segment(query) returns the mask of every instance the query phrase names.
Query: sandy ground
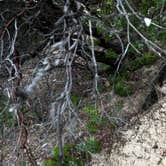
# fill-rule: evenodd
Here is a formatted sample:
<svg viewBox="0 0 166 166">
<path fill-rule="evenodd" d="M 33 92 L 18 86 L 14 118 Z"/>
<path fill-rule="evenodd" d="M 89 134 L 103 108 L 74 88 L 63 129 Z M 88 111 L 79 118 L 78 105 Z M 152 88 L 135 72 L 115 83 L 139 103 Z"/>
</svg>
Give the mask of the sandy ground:
<svg viewBox="0 0 166 166">
<path fill-rule="evenodd" d="M 93 159 L 91 163 L 92 166 L 166 166 L 166 97 L 163 97 L 162 99 L 146 112 L 140 114 L 136 117 L 132 118 L 129 124 L 123 127 L 116 132 L 120 135 L 120 139 L 113 144 L 112 151 L 110 155 L 102 153 L 97 155 L 93 156 Z M 166 85 L 162 88 L 162 92 L 166 94 Z"/>
</svg>

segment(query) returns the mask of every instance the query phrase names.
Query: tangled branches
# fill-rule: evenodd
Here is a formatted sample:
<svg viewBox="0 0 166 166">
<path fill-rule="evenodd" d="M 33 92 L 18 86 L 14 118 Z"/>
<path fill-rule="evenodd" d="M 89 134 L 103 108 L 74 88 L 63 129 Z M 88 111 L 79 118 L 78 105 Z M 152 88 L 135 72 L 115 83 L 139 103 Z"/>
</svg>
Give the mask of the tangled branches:
<svg viewBox="0 0 166 166">
<path fill-rule="evenodd" d="M 93 92 L 95 100 L 99 97 L 98 84 L 99 77 L 97 67 L 97 61 L 103 61 L 115 67 L 118 73 L 121 64 L 128 53 L 131 46 L 138 54 L 141 54 L 140 50 L 134 46 L 131 36 L 135 36 L 140 41 L 147 45 L 147 47 L 161 57 L 166 51 L 159 46 L 147 37 L 145 35 L 140 29 L 144 22 L 147 27 L 151 25 L 165 31 L 165 27 L 154 23 L 151 19 L 137 13 L 127 0 L 123 1 L 119 0 L 112 2 L 116 10 L 112 13 L 124 18 L 126 22 L 125 24 L 126 28 L 125 32 L 118 29 L 112 23 L 106 22 L 99 16 L 90 9 L 90 5 L 95 5 L 101 8 L 102 4 L 95 1 L 91 3 L 89 2 L 68 0 L 64 1 L 50 1 L 46 0 L 34 1 L 28 0 L 23 2 L 15 1 L 10 4 L 8 9 L 5 9 L 9 2 L 0 2 L 2 5 L 1 17 L 0 46 L 0 74 L 3 79 L 1 85 L 9 100 L 7 109 L 15 114 L 20 128 L 20 137 L 17 142 L 16 150 L 23 146 L 29 154 L 31 154 L 28 146 L 28 132 L 24 120 L 24 115 L 21 110 L 26 105 L 31 110 L 30 98 L 35 94 L 36 90 L 43 78 L 57 72 L 58 68 L 61 70 L 61 74 L 52 79 L 58 87 L 58 83 L 57 79 L 63 78 L 62 88 L 55 93 L 51 90 L 49 99 L 50 105 L 50 113 L 52 120 L 52 124 L 56 126 L 57 132 L 57 138 L 59 147 L 61 163 L 63 164 L 64 160 L 63 147 L 63 141 L 62 137 L 64 128 L 67 123 L 70 122 L 73 115 L 77 116 L 74 106 L 71 99 L 71 94 L 73 86 L 73 74 L 72 67 L 78 62 L 81 64 L 80 58 L 87 63 L 93 75 Z M 99 37 L 95 26 L 96 22 L 106 30 L 105 33 L 115 35 L 116 39 L 118 39 L 118 43 L 113 41 L 103 42 L 102 36 Z M 107 50 L 107 46 L 112 47 L 119 54 L 119 58 L 115 61 L 109 60 L 103 55 L 103 50 Z M 25 71 L 24 68 L 30 61 L 34 69 L 29 76 Z M 98 38 L 100 46 L 104 47 L 101 52 L 95 48 L 94 39 Z M 133 22 L 133 16 L 141 23 L 141 27 L 136 27 Z M 32 155 L 30 155 L 30 160 L 33 165 L 36 165 Z M 111 11 L 108 15 L 104 16 L 106 18 L 112 17 Z M 162 13 L 165 4 L 163 2 L 160 14 Z M 35 59 L 35 64 L 31 60 Z"/>
</svg>

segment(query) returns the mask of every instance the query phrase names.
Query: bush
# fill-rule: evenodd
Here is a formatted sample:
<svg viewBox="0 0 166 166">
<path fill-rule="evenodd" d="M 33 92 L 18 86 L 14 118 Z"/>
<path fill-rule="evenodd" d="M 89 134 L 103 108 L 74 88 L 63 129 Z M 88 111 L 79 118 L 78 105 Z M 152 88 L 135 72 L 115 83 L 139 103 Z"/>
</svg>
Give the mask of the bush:
<svg viewBox="0 0 166 166">
<path fill-rule="evenodd" d="M 101 151 L 100 142 L 94 137 L 90 137 L 86 139 L 85 142 L 78 144 L 77 147 L 79 150 L 84 152 L 99 153 Z"/>
<path fill-rule="evenodd" d="M 106 118 L 104 117 L 101 118 L 100 115 L 99 110 L 94 108 L 93 106 L 90 106 L 86 108 L 84 112 L 86 112 L 84 113 L 88 116 L 87 125 L 88 131 L 91 133 L 96 133 L 99 129 L 100 127 L 105 126 L 106 126 L 108 122 Z"/>
<path fill-rule="evenodd" d="M 98 131 L 98 128 L 100 119 L 99 110 L 98 110 L 91 106 L 90 106 L 86 108 L 84 112 L 85 112 L 85 113 L 88 117 L 87 125 L 89 132 L 94 133 Z"/>
<path fill-rule="evenodd" d="M 120 96 L 125 97 L 133 94 L 133 89 L 131 85 L 121 81 L 120 81 L 116 83 L 114 89 L 116 94 L 118 94 Z"/>
<path fill-rule="evenodd" d="M 94 137 L 90 137 L 86 139 L 85 142 L 81 142 L 80 144 L 68 144 L 64 146 L 64 158 L 65 156 L 64 166 L 84 166 L 86 161 L 90 160 L 90 156 L 89 152 L 92 153 L 97 153 L 101 150 L 99 141 Z M 47 166 L 61 166 L 60 160 L 59 157 L 59 147 L 56 146 L 53 151 L 53 154 L 52 159 L 46 160 L 44 161 L 44 165 Z"/>
<path fill-rule="evenodd" d="M 69 144 L 64 146 L 64 156 L 65 160 L 64 162 L 64 166 L 83 166 L 83 163 L 85 162 L 84 158 L 83 160 L 80 154 L 82 154 L 77 150 L 76 145 Z M 53 151 L 53 155 L 52 159 L 49 160 L 45 160 L 44 165 L 47 166 L 61 166 L 61 163 L 59 157 L 59 148 L 60 147 L 56 146 Z"/>
<path fill-rule="evenodd" d="M 157 56 L 153 55 L 146 53 L 148 54 L 144 54 L 146 55 L 140 57 L 136 57 L 134 60 L 129 63 L 129 70 L 134 71 L 142 67 L 143 66 L 147 66 L 151 65 L 155 62 L 157 62 L 155 61 L 159 58 Z"/>
<path fill-rule="evenodd" d="M 115 78 L 111 75 L 109 77 L 110 82 L 113 86 L 114 83 L 114 89 L 115 93 L 122 97 L 125 97 L 133 94 L 133 86 L 131 84 L 127 83 L 126 79 L 127 77 L 125 73 L 124 72 L 122 76 L 120 76 L 120 75 Z"/>
</svg>

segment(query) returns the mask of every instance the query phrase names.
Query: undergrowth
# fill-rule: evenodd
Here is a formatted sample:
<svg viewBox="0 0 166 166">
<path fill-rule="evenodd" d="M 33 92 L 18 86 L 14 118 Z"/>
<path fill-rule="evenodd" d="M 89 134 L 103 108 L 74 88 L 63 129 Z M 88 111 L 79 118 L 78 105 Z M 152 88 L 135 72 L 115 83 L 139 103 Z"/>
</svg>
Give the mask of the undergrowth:
<svg viewBox="0 0 166 166">
<path fill-rule="evenodd" d="M 122 97 L 124 97 L 132 95 L 134 93 L 134 89 L 132 84 L 129 82 L 130 74 L 136 70 L 137 70 L 144 66 L 148 66 L 147 67 L 155 63 L 158 59 L 158 57 L 149 53 L 147 53 L 142 56 L 139 56 L 132 60 L 131 60 L 124 65 L 120 70 L 118 75 L 115 78 L 113 74 L 110 74 L 109 77 L 110 83 L 113 87 L 114 85 L 114 90 L 116 94 Z"/>
<path fill-rule="evenodd" d="M 10 127 L 15 124 L 16 124 L 16 122 L 13 117 L 13 113 L 11 112 L 9 112 L 9 108 L 7 106 L 7 100 L 6 96 L 4 96 L 0 91 L 0 128 L 6 127 Z"/>
<path fill-rule="evenodd" d="M 90 153 L 97 153 L 101 150 L 99 141 L 94 137 L 89 137 L 85 139 L 86 140 L 78 144 L 66 144 L 64 147 L 64 166 L 84 166 L 87 161 L 90 161 L 91 158 Z M 45 160 L 44 162 L 44 166 L 61 166 L 61 163 L 59 157 L 59 147 L 57 146 L 53 149 L 53 153 L 51 159 Z"/>
<path fill-rule="evenodd" d="M 155 63 L 158 59 L 159 58 L 155 55 L 152 55 L 148 53 L 147 53 L 143 56 L 136 57 L 133 61 L 130 61 L 127 68 L 129 69 L 127 70 L 134 71 L 144 66 L 149 66 Z"/>
<path fill-rule="evenodd" d="M 86 109 L 84 111 L 85 115 L 88 117 L 87 124 L 88 131 L 91 133 L 95 133 L 101 128 L 99 127 L 103 127 L 107 126 L 108 122 L 108 121 L 105 117 L 101 117 L 99 110 L 94 108 L 93 106 L 88 106 L 90 107 L 86 107 Z"/>
</svg>

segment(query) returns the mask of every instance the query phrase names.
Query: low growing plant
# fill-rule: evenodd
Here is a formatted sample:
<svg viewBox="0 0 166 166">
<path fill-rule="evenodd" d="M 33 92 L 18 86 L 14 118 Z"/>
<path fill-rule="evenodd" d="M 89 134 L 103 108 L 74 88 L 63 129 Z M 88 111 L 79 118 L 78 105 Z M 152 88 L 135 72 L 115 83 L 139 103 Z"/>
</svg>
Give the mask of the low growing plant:
<svg viewBox="0 0 166 166">
<path fill-rule="evenodd" d="M 78 152 L 78 148 L 77 150 L 76 145 L 72 144 L 68 144 L 64 146 L 64 166 L 83 166 L 85 161 L 85 160 L 83 157 L 82 159 L 83 155 L 79 150 Z M 59 156 L 59 148 L 60 147 L 56 146 L 53 151 L 53 155 L 51 159 L 49 160 L 45 160 L 44 165 L 47 166 L 61 166 L 61 164 Z"/>
<path fill-rule="evenodd" d="M 77 147 L 80 151 L 94 153 L 99 153 L 101 151 L 100 142 L 94 137 L 90 137 L 86 139 L 85 142 L 83 142 L 77 145 Z"/>
<path fill-rule="evenodd" d="M 120 82 L 115 83 L 115 85 L 114 89 L 115 93 L 122 97 L 125 97 L 133 94 L 133 87 L 129 84 L 122 81 L 118 81 Z"/>
<path fill-rule="evenodd" d="M 14 118 L 13 119 L 13 114 L 11 111 L 10 113 L 7 107 L 7 99 L 0 91 L 0 128 L 3 126 L 7 127 L 11 127 L 11 126 L 16 124 L 16 122 Z"/>
<path fill-rule="evenodd" d="M 90 158 L 90 153 L 97 153 L 101 150 L 99 141 L 94 137 L 90 137 L 85 140 L 86 141 L 79 143 L 81 144 L 66 144 L 64 147 L 64 156 L 65 160 L 64 162 L 64 166 L 84 166 L 85 164 L 85 162 L 89 161 L 91 157 Z M 51 159 L 47 160 L 44 161 L 44 166 L 61 166 L 61 163 L 59 157 L 59 148 L 60 147 L 56 146 L 53 151 L 53 155 L 52 155 Z"/>
<path fill-rule="evenodd" d="M 106 57 L 111 58 L 115 60 L 117 59 L 119 55 L 111 49 L 107 49 L 109 50 L 106 50 L 105 55 Z"/>
<path fill-rule="evenodd" d="M 88 130 L 90 133 L 94 133 L 98 131 L 100 127 L 105 126 L 106 126 L 108 122 L 106 118 L 104 117 L 101 118 L 99 110 L 95 108 L 92 106 L 88 106 L 84 111 L 84 113 L 88 116 L 87 125 Z"/>
<path fill-rule="evenodd" d="M 148 66 L 153 64 L 154 63 L 158 60 L 158 57 L 154 55 L 152 55 L 148 53 L 142 56 L 138 57 L 137 57 L 132 61 L 130 62 L 128 68 L 130 71 L 134 71 L 144 66 Z"/>
<path fill-rule="evenodd" d="M 123 74 L 122 76 L 118 76 L 114 78 L 111 74 L 109 77 L 110 82 L 113 86 L 114 84 L 114 90 L 116 94 L 122 97 L 125 97 L 133 94 L 133 87 L 129 82 L 128 84 L 124 76 L 126 75 Z"/>
<path fill-rule="evenodd" d="M 71 97 L 72 103 L 75 105 L 73 106 L 77 106 L 80 100 L 80 97 L 76 95 L 72 94 Z"/>
</svg>

